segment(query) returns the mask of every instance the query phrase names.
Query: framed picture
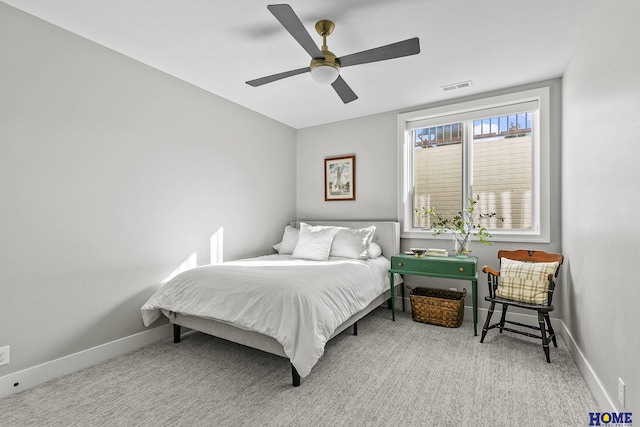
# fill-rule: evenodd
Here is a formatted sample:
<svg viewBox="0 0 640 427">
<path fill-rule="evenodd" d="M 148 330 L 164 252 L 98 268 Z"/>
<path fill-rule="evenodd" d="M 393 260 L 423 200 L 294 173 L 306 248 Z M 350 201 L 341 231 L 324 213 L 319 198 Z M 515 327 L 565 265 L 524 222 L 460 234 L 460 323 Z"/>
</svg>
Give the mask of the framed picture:
<svg viewBox="0 0 640 427">
<path fill-rule="evenodd" d="M 325 159 L 325 201 L 350 200 L 355 200 L 355 155 Z"/>
</svg>

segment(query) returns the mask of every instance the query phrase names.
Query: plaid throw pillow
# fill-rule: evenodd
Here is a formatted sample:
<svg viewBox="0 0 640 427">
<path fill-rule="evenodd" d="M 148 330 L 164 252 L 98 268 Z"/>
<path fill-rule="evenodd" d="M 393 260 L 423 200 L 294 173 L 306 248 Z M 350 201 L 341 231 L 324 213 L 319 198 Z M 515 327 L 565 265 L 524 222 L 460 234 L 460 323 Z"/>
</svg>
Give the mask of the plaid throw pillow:
<svg viewBox="0 0 640 427">
<path fill-rule="evenodd" d="M 558 262 L 542 263 L 543 262 L 534 263 L 511 260 L 506 258 L 502 258 L 500 268 L 500 276 L 496 296 L 504 298 L 527 303 L 542 304 L 547 301 L 547 295 L 549 283 L 548 279 L 548 275 L 555 272 L 559 264 Z"/>
</svg>

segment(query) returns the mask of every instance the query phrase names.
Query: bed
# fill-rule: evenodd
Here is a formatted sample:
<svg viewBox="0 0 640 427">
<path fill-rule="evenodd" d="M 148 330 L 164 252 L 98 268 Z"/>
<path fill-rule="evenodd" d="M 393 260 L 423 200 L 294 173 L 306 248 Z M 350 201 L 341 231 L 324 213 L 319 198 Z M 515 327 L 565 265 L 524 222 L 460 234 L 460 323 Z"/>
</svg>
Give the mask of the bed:
<svg viewBox="0 0 640 427">
<path fill-rule="evenodd" d="M 351 326 L 357 336 L 357 321 L 390 299 L 389 269 L 391 256 L 399 252 L 399 223 L 390 221 L 298 221 L 285 228 L 282 241 L 274 246 L 276 254 L 200 267 L 183 272 L 166 283 L 150 297 L 141 309 L 144 325 L 149 326 L 165 315 L 174 326 L 174 342 L 180 342 L 182 327 L 191 329 L 287 358 L 290 362 L 293 385 L 297 387 L 322 356 L 326 342 Z"/>
</svg>

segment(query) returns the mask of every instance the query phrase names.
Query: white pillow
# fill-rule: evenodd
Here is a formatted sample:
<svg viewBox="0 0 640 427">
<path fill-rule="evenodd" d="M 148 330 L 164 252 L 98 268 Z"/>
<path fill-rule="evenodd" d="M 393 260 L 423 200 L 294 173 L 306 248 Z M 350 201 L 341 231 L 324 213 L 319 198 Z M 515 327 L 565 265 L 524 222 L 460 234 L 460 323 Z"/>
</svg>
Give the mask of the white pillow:
<svg viewBox="0 0 640 427">
<path fill-rule="evenodd" d="M 274 249 L 276 249 L 279 254 L 292 254 L 295 247 L 298 241 L 299 235 L 299 229 L 287 225 L 285 228 L 282 241 L 281 243 L 274 245 Z M 275 247 L 279 245 L 278 249 Z"/>
<path fill-rule="evenodd" d="M 369 256 L 369 247 L 376 229 L 375 225 L 365 228 L 357 229 L 342 227 L 337 227 L 337 232 L 333 241 L 329 256 L 343 257 L 357 259 L 367 259 Z"/>
<path fill-rule="evenodd" d="M 321 226 L 311 226 L 305 223 L 300 223 L 300 227 L 299 238 L 296 246 L 292 253 L 292 257 L 320 261 L 325 261 L 328 259 L 332 244 L 337 231 L 337 227 Z"/>
<path fill-rule="evenodd" d="M 378 257 L 382 255 L 382 249 L 379 244 L 375 242 L 371 242 L 369 248 L 369 257 L 373 259 Z"/>
</svg>

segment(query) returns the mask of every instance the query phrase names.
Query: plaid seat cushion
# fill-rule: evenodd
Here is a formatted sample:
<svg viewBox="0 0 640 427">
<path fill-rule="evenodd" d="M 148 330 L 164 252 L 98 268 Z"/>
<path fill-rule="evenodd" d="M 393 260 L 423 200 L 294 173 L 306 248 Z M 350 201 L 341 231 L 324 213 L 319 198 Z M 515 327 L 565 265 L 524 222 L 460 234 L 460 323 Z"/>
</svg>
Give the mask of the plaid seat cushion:
<svg viewBox="0 0 640 427">
<path fill-rule="evenodd" d="M 518 261 L 502 258 L 501 260 L 499 284 L 496 293 L 498 297 L 526 303 L 541 304 L 546 303 L 549 283 L 548 275 L 555 272 L 559 264 L 558 262 L 550 262 L 546 263 L 540 262 L 535 263 Z"/>
</svg>

